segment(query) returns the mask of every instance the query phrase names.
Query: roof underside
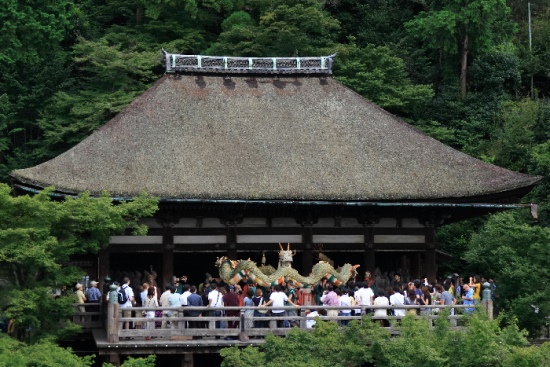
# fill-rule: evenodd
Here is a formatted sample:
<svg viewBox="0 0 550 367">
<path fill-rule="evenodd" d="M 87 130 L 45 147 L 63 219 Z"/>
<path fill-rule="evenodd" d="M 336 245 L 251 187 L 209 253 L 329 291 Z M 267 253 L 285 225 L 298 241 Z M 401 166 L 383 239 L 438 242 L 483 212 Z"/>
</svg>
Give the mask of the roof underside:
<svg viewBox="0 0 550 367">
<path fill-rule="evenodd" d="M 14 171 L 11 176 L 18 181 L 39 187 L 54 186 L 61 192 L 74 193 L 89 191 L 96 193 L 106 190 L 114 196 L 129 197 L 144 191 L 162 198 L 195 199 L 233 199 L 367 201 L 461 200 L 503 194 L 532 187 L 542 178 L 517 173 L 482 162 L 449 147 L 425 135 L 329 77 L 283 77 L 183 75 L 165 75 L 152 87 L 112 120 L 72 149 L 49 161 L 31 168 Z"/>
</svg>

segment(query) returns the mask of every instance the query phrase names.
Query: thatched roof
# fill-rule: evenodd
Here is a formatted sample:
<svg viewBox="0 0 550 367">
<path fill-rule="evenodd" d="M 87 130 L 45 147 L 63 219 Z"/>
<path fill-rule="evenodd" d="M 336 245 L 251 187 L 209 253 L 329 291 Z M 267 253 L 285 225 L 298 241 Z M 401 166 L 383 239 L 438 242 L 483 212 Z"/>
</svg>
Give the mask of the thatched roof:
<svg viewBox="0 0 550 367">
<path fill-rule="evenodd" d="M 280 78 L 253 76 L 164 75 L 158 82 L 113 119 L 75 147 L 55 158 L 37 166 L 12 172 L 12 177 L 25 184 L 43 187 L 51 185 L 66 193 L 109 191 L 114 196 L 132 197 L 143 190 L 162 198 L 340 200 L 347 201 L 424 200 L 459 199 L 497 194 L 533 186 L 541 178 L 514 172 L 485 163 L 451 148 L 429 137 L 345 87 L 331 77 L 284 76 Z"/>
</svg>

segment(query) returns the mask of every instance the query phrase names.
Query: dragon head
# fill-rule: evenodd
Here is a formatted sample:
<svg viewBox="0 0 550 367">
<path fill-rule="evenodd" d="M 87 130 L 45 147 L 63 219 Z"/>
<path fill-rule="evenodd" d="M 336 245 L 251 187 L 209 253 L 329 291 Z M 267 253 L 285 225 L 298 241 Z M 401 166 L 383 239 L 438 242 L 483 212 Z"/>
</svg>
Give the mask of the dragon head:
<svg viewBox="0 0 550 367">
<path fill-rule="evenodd" d="M 219 257 L 216 259 L 215 266 L 219 268 L 220 267 L 222 266 L 223 262 L 227 261 L 227 257 L 225 256 L 221 256 L 223 257 Z"/>
</svg>

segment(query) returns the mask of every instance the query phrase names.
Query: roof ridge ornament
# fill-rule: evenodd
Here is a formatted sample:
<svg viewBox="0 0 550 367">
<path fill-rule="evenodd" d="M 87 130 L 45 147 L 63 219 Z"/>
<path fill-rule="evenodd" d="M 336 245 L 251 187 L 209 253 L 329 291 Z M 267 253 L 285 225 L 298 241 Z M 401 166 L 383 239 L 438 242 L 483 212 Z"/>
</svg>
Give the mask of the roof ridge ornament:
<svg viewBox="0 0 550 367">
<path fill-rule="evenodd" d="M 162 48 L 162 55 L 161 62 L 165 64 L 166 73 L 196 72 L 205 73 L 218 73 L 231 74 L 233 73 L 244 74 L 332 74 L 333 59 L 338 53 L 326 56 L 312 57 L 240 57 L 218 56 L 171 54 Z"/>
</svg>

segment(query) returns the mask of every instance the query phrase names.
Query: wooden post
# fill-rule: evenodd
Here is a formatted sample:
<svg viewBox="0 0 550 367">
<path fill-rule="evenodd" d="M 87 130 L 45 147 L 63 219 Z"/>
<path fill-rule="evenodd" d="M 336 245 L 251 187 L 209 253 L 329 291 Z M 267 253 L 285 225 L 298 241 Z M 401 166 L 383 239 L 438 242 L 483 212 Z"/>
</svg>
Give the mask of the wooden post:
<svg viewBox="0 0 550 367">
<path fill-rule="evenodd" d="M 120 366 L 120 355 L 117 353 L 113 353 L 108 355 L 107 356 L 107 362 L 115 366 Z"/>
<path fill-rule="evenodd" d="M 243 222 L 243 215 L 240 213 L 232 213 L 224 217 L 220 218 L 220 223 L 226 226 L 227 246 L 227 256 L 229 259 L 236 260 L 238 256 L 237 253 L 237 225 Z"/>
<path fill-rule="evenodd" d="M 487 313 L 489 320 L 493 320 L 493 308 L 492 293 L 490 288 L 491 284 L 487 282 L 486 282 L 481 286 L 483 286 L 482 299 L 482 303 Z"/>
<path fill-rule="evenodd" d="M 303 329 L 307 329 L 307 320 L 306 309 L 301 309 L 300 311 L 300 315 L 302 318 L 300 321 L 300 328 Z"/>
<path fill-rule="evenodd" d="M 237 247 L 236 243 L 237 241 L 236 224 L 232 223 L 228 223 L 227 226 L 227 240 L 228 242 L 227 255 L 229 259 L 236 260 L 238 257 L 237 251 Z"/>
<path fill-rule="evenodd" d="M 181 367 L 194 367 L 194 354 L 192 353 L 186 353 L 182 355 L 181 360 Z"/>
<path fill-rule="evenodd" d="M 104 294 L 106 288 L 104 282 L 104 278 L 109 275 L 110 263 L 110 251 L 107 249 L 103 249 L 99 251 L 98 263 L 99 261 L 98 268 L 98 280 L 99 284 L 98 287 Z"/>
<path fill-rule="evenodd" d="M 302 242 L 304 247 L 302 261 L 302 266 L 303 274 L 308 274 L 311 272 L 313 265 L 313 254 L 312 249 L 313 243 L 312 223 L 302 222 Z"/>
<path fill-rule="evenodd" d="M 110 302 L 107 307 L 108 307 L 107 322 L 107 338 L 109 343 L 118 343 L 119 341 L 118 331 L 119 321 L 119 304 Z"/>
<path fill-rule="evenodd" d="M 369 271 L 374 277 L 374 271 L 376 267 L 375 261 L 374 242 L 374 227 L 375 223 L 374 220 L 364 220 L 363 224 L 365 228 L 364 245 L 365 246 L 364 259 L 365 267 L 364 272 Z"/>
<path fill-rule="evenodd" d="M 435 254 L 436 246 L 436 242 L 435 229 L 434 222 L 430 220 L 426 224 L 426 244 L 427 246 L 425 254 L 425 275 L 428 279 L 431 282 L 435 281 L 436 277 L 436 252 Z"/>
</svg>

